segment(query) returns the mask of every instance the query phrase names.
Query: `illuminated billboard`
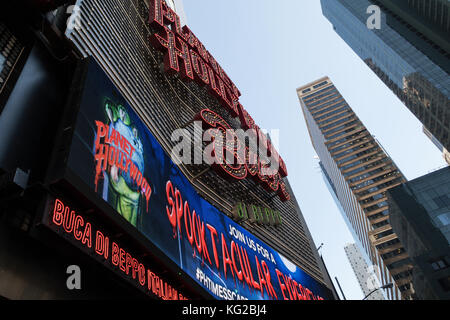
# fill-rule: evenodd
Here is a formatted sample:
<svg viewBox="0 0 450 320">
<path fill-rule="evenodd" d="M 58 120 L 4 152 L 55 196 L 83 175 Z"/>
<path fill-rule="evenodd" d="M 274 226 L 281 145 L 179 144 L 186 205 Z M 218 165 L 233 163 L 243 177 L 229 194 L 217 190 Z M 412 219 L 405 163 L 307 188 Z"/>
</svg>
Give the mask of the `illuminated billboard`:
<svg viewBox="0 0 450 320">
<path fill-rule="evenodd" d="M 236 300 L 241 299 L 259 300 L 264 299 L 296 299 L 313 300 L 332 299 L 331 291 L 224 214 L 200 196 L 123 97 L 97 64 L 90 59 L 79 103 L 79 108 L 67 166 L 87 186 L 87 190 L 105 201 L 112 209 L 146 238 L 216 299 Z"/>
</svg>

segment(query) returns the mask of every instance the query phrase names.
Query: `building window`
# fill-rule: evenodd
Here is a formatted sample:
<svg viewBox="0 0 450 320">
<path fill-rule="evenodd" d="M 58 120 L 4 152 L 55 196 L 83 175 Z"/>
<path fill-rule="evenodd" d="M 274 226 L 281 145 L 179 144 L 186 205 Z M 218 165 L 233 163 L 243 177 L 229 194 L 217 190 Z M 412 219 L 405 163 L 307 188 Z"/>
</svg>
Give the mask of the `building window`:
<svg viewBox="0 0 450 320">
<path fill-rule="evenodd" d="M 315 89 L 316 89 L 325 85 L 329 82 L 327 81 L 323 81 L 325 82 L 322 82 L 312 87 Z"/>
<path fill-rule="evenodd" d="M 450 207 L 450 197 L 449 199 L 448 195 L 444 195 L 434 198 L 433 200 L 439 208 Z"/>
<path fill-rule="evenodd" d="M 435 261 L 430 262 L 432 267 L 434 271 L 437 271 L 448 268 L 449 266 L 445 260 L 444 259 L 440 259 Z"/>
<path fill-rule="evenodd" d="M 437 217 L 439 220 L 443 225 L 444 226 L 446 226 L 450 224 L 450 212 L 448 212 L 443 214 L 442 214 Z"/>
</svg>

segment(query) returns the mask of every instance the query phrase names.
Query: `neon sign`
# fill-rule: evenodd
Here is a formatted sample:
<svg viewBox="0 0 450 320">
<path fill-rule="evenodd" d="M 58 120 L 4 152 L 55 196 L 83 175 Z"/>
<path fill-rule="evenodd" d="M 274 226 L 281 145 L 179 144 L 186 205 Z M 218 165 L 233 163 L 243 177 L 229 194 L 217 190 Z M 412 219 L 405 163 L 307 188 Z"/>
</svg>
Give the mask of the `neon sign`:
<svg viewBox="0 0 450 320">
<path fill-rule="evenodd" d="M 49 226 L 67 235 L 73 241 L 78 242 L 82 248 L 98 258 L 103 262 L 109 263 L 115 271 L 121 273 L 130 281 L 152 294 L 164 300 L 188 300 L 186 297 L 173 287 L 163 278 L 158 275 L 148 268 L 130 253 L 120 246 L 118 242 L 112 240 L 106 233 L 99 229 L 95 231 L 91 222 L 68 206 L 63 201 L 56 199 L 50 213 Z"/>
<path fill-rule="evenodd" d="M 268 151 L 273 161 L 277 161 L 278 173 L 282 178 L 288 175 L 286 166 L 283 160 L 252 118 L 239 101 L 241 94 L 237 88 L 214 58 L 187 26 L 181 26 L 180 18 L 166 3 L 164 0 L 149 0 L 150 11 L 149 16 L 149 24 L 158 31 L 150 36 L 150 43 L 157 49 L 164 53 L 164 63 L 165 71 L 170 74 L 180 74 L 181 78 L 186 81 L 194 81 L 200 85 L 208 88 L 210 93 L 218 99 L 223 107 L 234 117 L 239 117 L 242 126 L 245 130 L 252 129 L 256 130 L 260 144 L 264 145 Z M 240 170 L 237 175 L 227 172 L 231 176 L 237 179 L 242 179 L 244 170 Z M 288 192 L 283 192 L 286 199 L 282 200 L 289 200 L 290 196 Z"/>
</svg>

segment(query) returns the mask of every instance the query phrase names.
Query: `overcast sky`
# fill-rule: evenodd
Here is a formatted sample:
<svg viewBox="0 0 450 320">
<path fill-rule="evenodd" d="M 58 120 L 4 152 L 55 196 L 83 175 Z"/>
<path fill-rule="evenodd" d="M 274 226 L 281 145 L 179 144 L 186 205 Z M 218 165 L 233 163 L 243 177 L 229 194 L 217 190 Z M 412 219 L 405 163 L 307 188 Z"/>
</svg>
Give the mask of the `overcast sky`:
<svg viewBox="0 0 450 320">
<path fill-rule="evenodd" d="M 317 247 L 324 242 L 321 251 L 332 278 L 337 276 L 347 299 L 362 299 L 363 295 L 344 252 L 344 245 L 354 241 L 323 181 L 296 93 L 296 88 L 324 76 L 329 76 L 356 114 L 382 145 L 408 179 L 416 178 L 445 165 L 444 161 L 439 151 L 422 132 L 422 125 L 382 82 L 356 55 L 333 30 L 332 26 L 322 14 L 319 0 L 184 0 L 184 9 L 189 27 L 217 60 L 242 93 L 240 101 L 262 129 L 280 129 L 280 142 L 279 151 L 286 163 L 289 173 L 288 177 Z"/>
</svg>

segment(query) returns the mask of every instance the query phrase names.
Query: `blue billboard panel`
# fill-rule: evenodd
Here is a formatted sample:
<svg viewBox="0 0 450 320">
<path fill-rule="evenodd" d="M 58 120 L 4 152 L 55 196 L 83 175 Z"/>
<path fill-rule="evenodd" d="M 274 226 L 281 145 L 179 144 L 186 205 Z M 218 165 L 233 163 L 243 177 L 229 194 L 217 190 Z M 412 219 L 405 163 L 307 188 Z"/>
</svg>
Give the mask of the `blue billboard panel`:
<svg viewBox="0 0 450 320">
<path fill-rule="evenodd" d="M 216 299 L 232 300 L 293 299 L 315 300 L 332 299 L 330 290 L 307 274 L 301 269 L 235 222 L 197 194 L 196 190 L 173 162 L 134 111 L 96 63 L 91 59 L 86 77 L 68 163 L 68 167 L 94 192 L 105 201 L 120 215 L 161 250 L 166 255 Z"/>
</svg>

